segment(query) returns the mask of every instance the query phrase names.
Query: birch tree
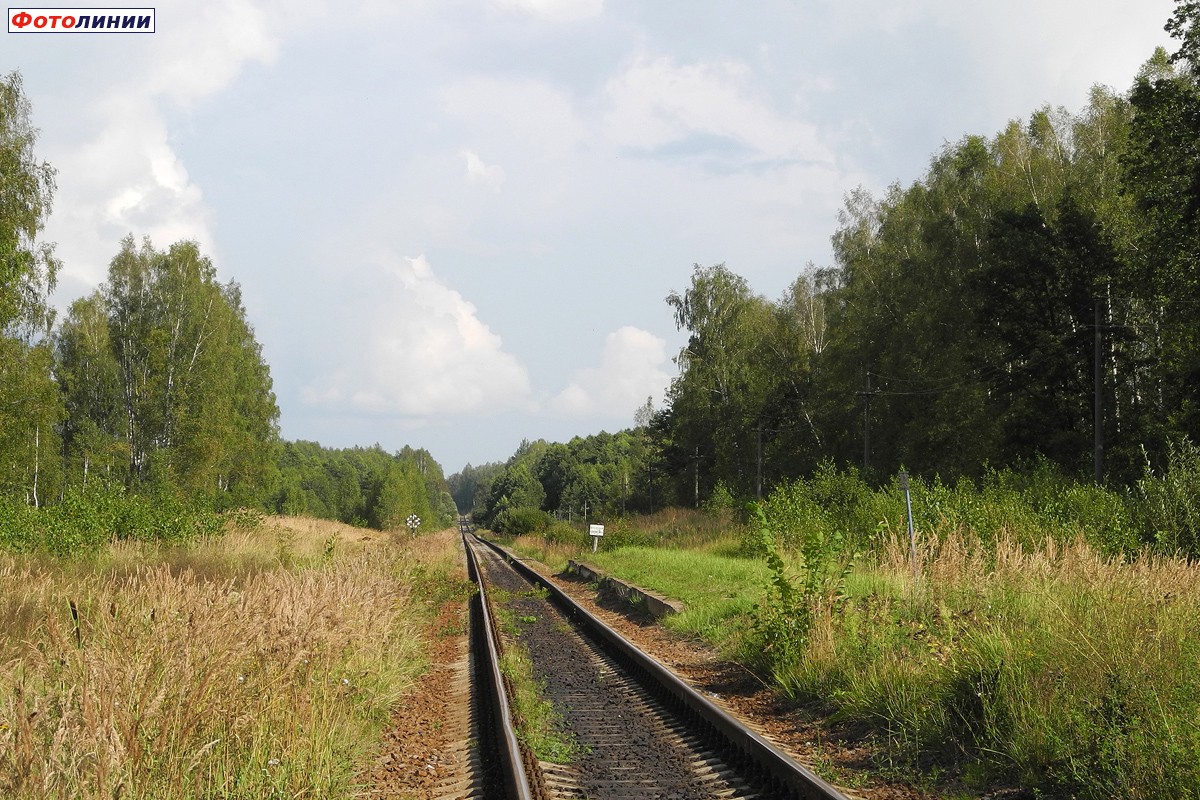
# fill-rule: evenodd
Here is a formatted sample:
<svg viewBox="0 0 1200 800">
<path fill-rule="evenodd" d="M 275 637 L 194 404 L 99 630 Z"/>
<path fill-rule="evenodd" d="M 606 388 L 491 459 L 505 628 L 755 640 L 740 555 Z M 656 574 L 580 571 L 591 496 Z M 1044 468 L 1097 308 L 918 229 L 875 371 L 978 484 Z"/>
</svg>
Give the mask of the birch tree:
<svg viewBox="0 0 1200 800">
<path fill-rule="evenodd" d="M 54 315 L 47 299 L 54 287 L 58 264 L 53 252 L 53 245 L 40 240 L 55 189 L 53 168 L 35 157 L 36 131 L 31 122 L 31 107 L 23 92 L 21 76 L 15 72 L 0 78 L 0 492 L 20 497 L 37 506 L 53 495 L 58 469 L 56 428 L 63 412 L 51 379 L 48 336 Z"/>
<path fill-rule="evenodd" d="M 115 443 L 106 452 L 122 451 L 127 459 L 122 473 L 130 487 L 177 491 L 194 498 L 205 498 L 219 505 L 259 503 L 272 477 L 278 413 L 268 369 L 248 321 L 237 283 L 219 284 L 214 266 L 194 242 L 180 242 L 161 252 L 147 239 L 138 245 L 128 236 L 110 265 L 108 280 L 93 297 L 73 307 L 60 340 L 61 384 L 72 405 L 70 455 L 81 464 L 90 464 L 94 456 L 85 449 L 110 437 Z"/>
</svg>

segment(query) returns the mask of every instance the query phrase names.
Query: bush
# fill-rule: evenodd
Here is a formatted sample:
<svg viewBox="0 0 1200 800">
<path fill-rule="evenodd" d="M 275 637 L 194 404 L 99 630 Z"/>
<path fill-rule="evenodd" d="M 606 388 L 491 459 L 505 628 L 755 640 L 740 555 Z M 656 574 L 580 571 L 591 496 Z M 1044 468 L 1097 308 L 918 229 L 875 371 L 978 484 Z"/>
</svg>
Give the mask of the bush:
<svg viewBox="0 0 1200 800">
<path fill-rule="evenodd" d="M 799 549 L 810 536 L 818 533 L 829 539 L 838 539 L 849 549 L 863 549 L 877 539 L 879 531 L 891 527 L 897 529 L 905 527 L 903 496 L 896 483 L 878 491 L 872 490 L 853 468 L 845 472 L 837 471 L 831 462 L 824 462 L 808 482 L 802 479 L 778 485 L 770 494 L 765 509 L 768 523 L 786 549 Z M 753 532 L 746 537 L 747 546 L 752 548 L 757 539 Z"/>
<path fill-rule="evenodd" d="M 554 521 L 546 530 L 544 534 L 547 541 L 553 544 L 574 545 L 581 548 L 589 544 L 587 535 L 566 522 L 560 521 Z"/>
<path fill-rule="evenodd" d="M 69 489 L 57 505 L 37 509 L 10 499 L 0 499 L 0 548 L 15 552 L 41 551 L 61 556 L 94 552 L 114 540 L 159 541 L 181 543 L 203 536 L 220 534 L 224 520 L 209 509 L 192 507 L 169 495 L 154 497 L 126 493 L 121 489 L 100 484 L 87 487 Z"/>
<path fill-rule="evenodd" d="M 1136 520 L 1145 541 L 1153 543 L 1169 554 L 1177 553 L 1189 558 L 1200 558 L 1200 448 L 1185 438 L 1170 446 L 1167 467 L 1161 475 L 1155 475 L 1147 461 L 1144 475 L 1136 484 L 1133 491 Z"/>
<path fill-rule="evenodd" d="M 809 515 L 813 508 L 798 490 L 804 487 L 794 485 L 772 493 L 771 500 L 775 518 L 771 518 L 756 504 L 750 504 L 748 510 L 757 523 L 758 550 L 764 554 L 771 576 L 764 600 L 752 608 L 752 641 L 759 666 L 769 669 L 777 678 L 794 670 L 805 658 L 816 613 L 840 604 L 852 562 L 845 557 L 843 537 Z M 797 518 L 810 522 L 788 530 L 797 530 L 799 552 L 802 558 L 800 574 L 796 580 L 790 576 L 777 545 L 783 531 L 780 524 L 793 525 Z"/>
<path fill-rule="evenodd" d="M 496 532 L 514 536 L 541 533 L 549 528 L 551 520 L 550 515 L 538 509 L 527 507 L 507 507 L 496 516 L 492 526 Z"/>
<path fill-rule="evenodd" d="M 12 552 L 29 552 L 36 549 L 41 538 L 41 530 L 38 521 L 38 511 L 24 503 L 14 501 L 8 498 L 0 496 L 0 549 Z"/>
<path fill-rule="evenodd" d="M 647 530 L 632 525 L 627 521 L 622 519 L 605 525 L 605 534 L 600 544 L 607 550 L 613 550 L 625 547 L 651 547 L 661 544 L 659 537 Z M 589 550 L 591 546 L 590 536 L 586 536 Z"/>
<path fill-rule="evenodd" d="M 703 505 L 704 511 L 716 517 L 731 518 L 737 506 L 737 501 L 727 484 L 723 480 L 718 480 L 715 485 L 709 498 Z"/>
</svg>

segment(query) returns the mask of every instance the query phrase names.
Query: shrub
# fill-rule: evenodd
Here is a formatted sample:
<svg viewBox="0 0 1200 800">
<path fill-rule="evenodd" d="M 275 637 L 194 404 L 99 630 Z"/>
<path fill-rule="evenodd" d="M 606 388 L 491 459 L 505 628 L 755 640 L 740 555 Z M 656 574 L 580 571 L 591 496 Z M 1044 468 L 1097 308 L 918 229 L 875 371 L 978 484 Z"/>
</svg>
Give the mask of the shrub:
<svg viewBox="0 0 1200 800">
<path fill-rule="evenodd" d="M 737 505 L 736 499 L 727 484 L 723 480 L 718 480 L 715 485 L 710 496 L 703 505 L 705 511 L 716 517 L 731 518 Z"/>
<path fill-rule="evenodd" d="M 815 525 L 801 529 L 799 547 L 802 558 L 802 572 L 798 583 L 790 577 L 777 545 L 780 536 L 779 517 L 772 521 L 756 503 L 747 508 L 757 523 L 758 549 L 764 553 L 771 576 L 764 601 L 752 609 L 752 641 L 761 665 L 778 677 L 794 669 L 805 657 L 816 613 L 840 601 L 850 566 L 848 559 L 836 571 L 842 538 Z M 778 506 L 789 507 L 783 500 L 797 497 L 794 491 L 785 492 Z"/>
<path fill-rule="evenodd" d="M 41 529 L 38 523 L 38 511 L 24 503 L 0 496 L 0 549 L 12 552 L 28 552 L 36 549 L 41 539 Z"/>
<path fill-rule="evenodd" d="M 151 497 L 127 493 L 118 488 L 97 483 L 90 486 L 69 489 L 57 505 L 36 509 L 9 499 L 0 499 L 0 548 L 14 552 L 42 551 L 59 556 L 94 552 L 114 540 L 161 541 L 181 544 L 199 537 L 220 534 L 224 523 L 222 518 L 209 509 L 192 507 L 171 495 Z"/>
<path fill-rule="evenodd" d="M 1200 448 L 1185 438 L 1169 446 L 1168 465 L 1161 475 L 1155 475 L 1148 462 L 1143 476 L 1134 487 L 1133 492 L 1136 518 L 1145 541 L 1152 542 L 1167 553 L 1178 553 L 1190 558 L 1200 557 Z"/>
<path fill-rule="evenodd" d="M 588 536 L 565 521 L 555 521 L 543 532 L 546 538 L 551 544 L 572 545 L 582 547 L 587 543 Z"/>
<path fill-rule="evenodd" d="M 550 516 L 539 509 L 527 507 L 507 507 L 496 516 L 492 526 L 497 532 L 514 536 L 541 533 L 549 528 L 551 520 Z"/>
<path fill-rule="evenodd" d="M 660 537 L 641 527 L 636 527 L 624 520 L 617 520 L 616 522 L 605 524 L 604 536 L 600 543 L 607 551 L 625 547 L 650 547 L 660 544 Z"/>
</svg>

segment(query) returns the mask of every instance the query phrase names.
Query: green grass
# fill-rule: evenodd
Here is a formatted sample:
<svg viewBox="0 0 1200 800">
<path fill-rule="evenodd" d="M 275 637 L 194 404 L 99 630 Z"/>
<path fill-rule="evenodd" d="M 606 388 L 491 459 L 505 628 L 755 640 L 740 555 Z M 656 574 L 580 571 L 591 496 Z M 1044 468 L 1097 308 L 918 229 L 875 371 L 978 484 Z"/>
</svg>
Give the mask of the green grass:
<svg viewBox="0 0 1200 800">
<path fill-rule="evenodd" d="M 500 670 L 508 681 L 518 737 L 540 760 L 558 764 L 570 764 L 585 752 L 575 737 L 564 729 L 562 716 L 544 696 L 545 682 L 537 680 L 533 674 L 532 663 L 524 649 L 512 642 L 507 642 L 500 660 Z"/>
<path fill-rule="evenodd" d="M 760 560 L 718 555 L 709 552 L 645 547 L 630 547 L 587 555 L 586 560 L 603 571 L 635 585 L 686 604 L 683 613 L 665 618 L 664 625 L 675 631 L 700 637 L 723 650 L 736 646 L 738 633 L 745 626 L 751 607 L 762 599 L 768 575 L 767 566 Z"/>
</svg>

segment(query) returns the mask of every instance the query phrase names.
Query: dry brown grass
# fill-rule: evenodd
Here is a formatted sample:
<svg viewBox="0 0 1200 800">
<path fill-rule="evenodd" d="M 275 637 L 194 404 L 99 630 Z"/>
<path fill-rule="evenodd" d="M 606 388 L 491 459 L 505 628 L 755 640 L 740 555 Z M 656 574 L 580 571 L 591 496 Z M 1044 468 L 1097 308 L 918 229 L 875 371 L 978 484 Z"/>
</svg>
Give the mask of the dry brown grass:
<svg viewBox="0 0 1200 800">
<path fill-rule="evenodd" d="M 389 711 L 423 667 L 423 644 L 416 632 L 428 605 L 414 594 L 414 573 L 427 580 L 431 566 L 447 559 L 446 541 L 399 546 L 381 533 L 310 520 L 272 518 L 255 531 L 240 531 L 181 550 L 125 546 L 89 564 L 0 555 L 0 796 L 18 798 L 335 797 L 348 793 L 357 760 L 369 748 Z"/>
<path fill-rule="evenodd" d="M 1153 599 L 1200 601 L 1200 563 L 1146 552 L 1129 560 L 1105 555 L 1081 536 L 1066 544 L 1046 538 L 1037 549 L 1025 546 L 1013 537 L 1002 536 L 994 543 L 985 546 L 981 541 L 959 531 L 942 536 L 929 536 L 918 544 L 921 582 L 933 589 L 968 586 L 977 590 L 993 586 L 1002 586 L 1018 592 L 1044 593 L 1048 587 L 1079 586 L 1095 593 L 1142 596 Z M 880 569 L 897 580 L 908 580 L 912 573 L 908 539 L 892 536 L 880 550 Z"/>
</svg>

